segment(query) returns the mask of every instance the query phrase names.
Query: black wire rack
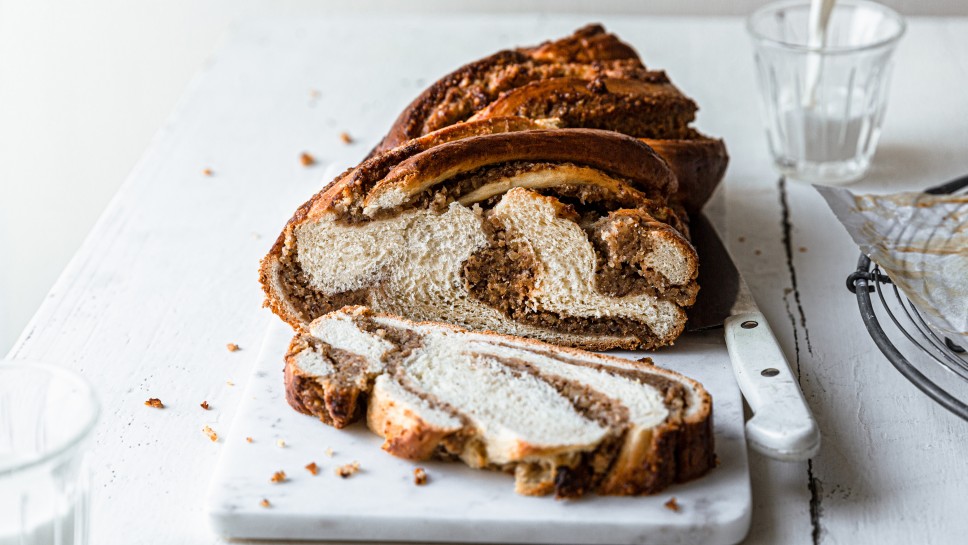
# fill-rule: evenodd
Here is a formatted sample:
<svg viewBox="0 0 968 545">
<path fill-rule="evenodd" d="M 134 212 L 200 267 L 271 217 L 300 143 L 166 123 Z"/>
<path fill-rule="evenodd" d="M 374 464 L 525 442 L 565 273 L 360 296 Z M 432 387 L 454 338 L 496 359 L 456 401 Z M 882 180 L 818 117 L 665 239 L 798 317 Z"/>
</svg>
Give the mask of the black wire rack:
<svg viewBox="0 0 968 545">
<path fill-rule="evenodd" d="M 861 254 L 856 270 L 847 277 L 847 288 L 855 294 L 864 324 L 877 346 L 899 372 L 925 394 L 956 415 L 968 422 L 968 396 L 956 392 L 954 386 L 961 382 L 968 383 L 968 351 L 951 339 L 940 337 L 926 322 L 917 308 L 866 255 Z M 947 194 L 968 193 L 968 175 L 925 191 L 929 194 Z M 880 309 L 880 315 L 888 318 L 909 343 L 901 343 L 899 338 L 892 339 L 882 326 L 875 308 Z"/>
</svg>

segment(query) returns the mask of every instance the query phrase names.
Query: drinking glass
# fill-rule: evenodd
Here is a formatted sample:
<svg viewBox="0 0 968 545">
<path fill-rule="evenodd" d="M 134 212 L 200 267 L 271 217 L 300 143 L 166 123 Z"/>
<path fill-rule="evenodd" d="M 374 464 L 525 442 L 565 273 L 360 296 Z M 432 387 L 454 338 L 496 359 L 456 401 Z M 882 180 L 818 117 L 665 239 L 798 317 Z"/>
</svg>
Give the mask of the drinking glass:
<svg viewBox="0 0 968 545">
<path fill-rule="evenodd" d="M 906 27 L 903 18 L 891 9 L 876 3 L 863 0 L 838 0 L 831 13 L 824 43 L 810 41 L 809 23 L 810 3 L 796 0 L 769 4 L 754 12 L 746 22 L 753 42 L 768 142 L 775 166 L 782 174 L 808 182 L 844 183 L 860 179 L 868 172 L 876 147 L 887 103 L 893 52 Z"/>
<path fill-rule="evenodd" d="M 89 530 L 89 483 L 86 450 L 99 414 L 99 404 L 90 385 L 79 375 L 57 366 L 29 362 L 0 360 L 0 545 L 87 545 Z"/>
</svg>

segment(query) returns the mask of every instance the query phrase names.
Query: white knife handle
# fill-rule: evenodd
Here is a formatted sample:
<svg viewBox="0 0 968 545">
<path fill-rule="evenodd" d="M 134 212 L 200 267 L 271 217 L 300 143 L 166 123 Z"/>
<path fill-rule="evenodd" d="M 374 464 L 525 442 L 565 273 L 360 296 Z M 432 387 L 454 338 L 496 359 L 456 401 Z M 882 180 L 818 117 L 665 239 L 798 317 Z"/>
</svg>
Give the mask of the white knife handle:
<svg viewBox="0 0 968 545">
<path fill-rule="evenodd" d="M 754 414 L 746 425 L 747 440 L 753 449 L 772 458 L 787 461 L 802 461 L 814 456 L 820 448 L 820 435 L 818 426 L 806 404 L 798 383 L 773 334 L 764 316 L 757 311 L 730 316 L 725 322 L 725 338 L 735 377 L 743 394 Z"/>
</svg>

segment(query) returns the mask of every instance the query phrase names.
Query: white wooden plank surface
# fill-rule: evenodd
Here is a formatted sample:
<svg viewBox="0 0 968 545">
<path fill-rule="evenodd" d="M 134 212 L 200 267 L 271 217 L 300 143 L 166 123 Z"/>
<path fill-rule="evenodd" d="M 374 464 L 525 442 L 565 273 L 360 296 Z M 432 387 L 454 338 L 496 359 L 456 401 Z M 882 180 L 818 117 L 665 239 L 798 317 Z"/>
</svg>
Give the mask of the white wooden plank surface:
<svg viewBox="0 0 968 545">
<path fill-rule="evenodd" d="M 384 132 L 398 111 L 428 82 L 460 64 L 504 47 L 566 33 L 586 20 L 554 16 L 463 16 L 429 19 L 268 20 L 241 24 L 206 66 L 11 351 L 13 357 L 42 359 L 79 369 L 96 383 L 106 408 L 92 454 L 95 458 L 94 543 L 218 543 L 205 522 L 201 504 L 222 443 L 211 443 L 200 431 L 207 424 L 226 433 L 242 388 L 251 369 L 259 337 L 272 316 L 261 309 L 254 267 L 293 208 L 318 188 L 323 167 L 300 168 L 297 155 L 307 149 L 325 163 L 347 166 L 357 161 Z M 887 364 L 865 332 L 843 280 L 856 258 L 856 249 L 811 188 L 792 182 L 781 184 L 771 170 L 760 127 L 751 54 L 741 20 L 616 17 L 603 21 L 636 46 L 649 65 L 669 70 L 675 82 L 702 105 L 698 127 L 726 139 L 732 158 L 725 185 L 709 208 L 792 362 L 799 362 L 802 386 L 825 434 L 822 452 L 809 464 L 782 464 L 751 453 L 755 510 L 749 543 L 959 543 L 968 533 L 968 518 L 961 498 L 968 487 L 968 426 L 929 402 Z M 913 20 L 899 51 L 890 107 L 873 174 L 856 187 L 877 192 L 919 188 L 968 171 L 968 98 L 968 20 L 962 19 Z M 157 412 L 142 405 L 147 396 L 160 397 L 169 408 Z M 348 130 L 360 143 L 344 147 L 337 136 Z M 242 352 L 228 353 L 227 342 L 240 343 Z M 203 399 L 212 405 L 210 413 L 197 406 Z"/>
</svg>

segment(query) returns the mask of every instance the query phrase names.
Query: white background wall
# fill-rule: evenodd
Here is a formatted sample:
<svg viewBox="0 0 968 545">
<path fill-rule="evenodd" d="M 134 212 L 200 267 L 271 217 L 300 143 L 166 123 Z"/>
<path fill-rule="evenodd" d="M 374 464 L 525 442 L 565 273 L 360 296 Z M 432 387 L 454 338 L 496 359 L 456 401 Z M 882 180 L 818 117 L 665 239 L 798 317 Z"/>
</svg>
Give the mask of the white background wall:
<svg viewBox="0 0 968 545">
<path fill-rule="evenodd" d="M 657 1 L 585 0 L 424 0 L 420 1 L 364 0 L 342 2 L 301 0 L 0 0 L 0 357 L 8 350 L 121 182 L 131 170 L 191 78 L 234 18 L 272 14 L 325 16 L 343 11 L 406 9 L 423 12 L 548 10 L 587 12 L 592 21 L 595 13 L 625 11 L 663 15 L 744 15 L 763 0 L 661 0 Z M 968 15 L 966 0 L 894 0 L 887 3 L 907 15 Z"/>
</svg>

